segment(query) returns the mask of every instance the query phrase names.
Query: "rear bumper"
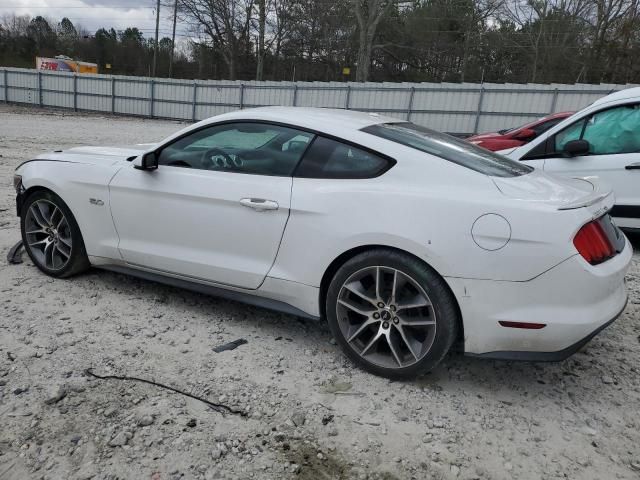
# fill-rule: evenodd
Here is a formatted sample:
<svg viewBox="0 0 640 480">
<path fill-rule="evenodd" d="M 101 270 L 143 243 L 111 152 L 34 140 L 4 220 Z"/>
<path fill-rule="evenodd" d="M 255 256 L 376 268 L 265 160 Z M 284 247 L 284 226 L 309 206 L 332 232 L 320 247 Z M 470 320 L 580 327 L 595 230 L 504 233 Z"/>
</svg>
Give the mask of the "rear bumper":
<svg viewBox="0 0 640 480">
<path fill-rule="evenodd" d="M 610 325 L 622 314 L 626 307 L 626 301 L 624 307 L 610 320 L 602 325 L 585 337 L 570 346 L 558 351 L 548 352 L 526 351 L 497 351 L 478 354 L 468 352 L 464 352 L 467 356 L 490 359 L 517 361 L 544 362 L 555 362 L 564 360 L 577 352 L 599 333 Z"/>
<path fill-rule="evenodd" d="M 446 279 L 457 297 L 463 318 L 465 354 L 474 356 L 515 360 L 548 361 L 562 360 L 578 350 L 620 315 L 626 306 L 627 294 L 624 278 L 632 257 L 632 247 L 625 238 L 625 249 L 611 260 L 592 267 L 579 255 L 570 258 L 534 279 L 524 282 L 458 279 L 450 278 Z M 500 321 L 545 324 L 544 328 L 538 329 L 507 328 L 500 325 Z"/>
</svg>

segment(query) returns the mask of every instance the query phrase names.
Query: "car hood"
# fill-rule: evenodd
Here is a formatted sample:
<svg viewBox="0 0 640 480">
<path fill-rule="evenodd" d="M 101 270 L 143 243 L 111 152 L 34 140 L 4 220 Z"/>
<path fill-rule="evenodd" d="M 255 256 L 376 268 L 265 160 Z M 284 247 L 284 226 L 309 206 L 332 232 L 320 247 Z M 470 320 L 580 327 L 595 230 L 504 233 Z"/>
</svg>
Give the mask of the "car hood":
<svg viewBox="0 0 640 480">
<path fill-rule="evenodd" d="M 505 156 L 511 156 L 512 153 L 520 147 L 512 147 L 514 148 L 510 148 L 501 150 L 494 152 Z"/>
<path fill-rule="evenodd" d="M 512 199 L 533 202 L 538 202 L 553 206 L 560 210 L 567 210 L 577 208 L 594 206 L 607 198 L 607 204 L 613 202 L 613 193 L 611 188 L 599 181 L 598 177 L 567 178 L 550 175 L 539 170 L 533 170 L 531 173 L 516 177 L 504 178 L 492 177 L 493 182 L 503 195 Z"/>
<path fill-rule="evenodd" d="M 44 154 L 38 156 L 37 159 L 44 160 L 60 161 L 98 165 L 112 165 L 121 161 L 130 159 L 152 149 L 155 144 L 135 144 L 137 145 L 108 147 L 94 146 L 75 147 L 62 151 L 56 151 Z"/>
<path fill-rule="evenodd" d="M 504 135 L 502 135 L 496 132 L 492 133 L 486 133 L 472 136 L 467 138 L 466 140 L 469 141 L 475 141 L 491 139 L 499 139 L 504 137 Z"/>
</svg>

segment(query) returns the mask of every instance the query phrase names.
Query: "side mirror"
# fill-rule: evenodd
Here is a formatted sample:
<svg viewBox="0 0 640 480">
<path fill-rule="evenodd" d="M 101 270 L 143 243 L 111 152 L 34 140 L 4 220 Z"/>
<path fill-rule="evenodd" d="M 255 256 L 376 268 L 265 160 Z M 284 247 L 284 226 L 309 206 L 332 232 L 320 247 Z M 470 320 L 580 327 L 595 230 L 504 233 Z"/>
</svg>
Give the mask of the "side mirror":
<svg viewBox="0 0 640 480">
<path fill-rule="evenodd" d="M 564 146 L 564 151 L 568 156 L 572 157 L 584 155 L 589 153 L 590 149 L 590 145 L 588 141 L 584 140 L 573 140 L 568 142 Z"/>
<path fill-rule="evenodd" d="M 535 138 L 536 137 L 536 133 L 534 130 L 530 129 L 524 129 L 520 131 L 513 137 L 513 138 L 517 140 L 525 141 L 529 141 Z"/>
<path fill-rule="evenodd" d="M 158 160 L 156 152 L 150 152 L 138 157 L 134 161 L 134 168 L 141 170 L 154 170 L 158 168 Z"/>
</svg>

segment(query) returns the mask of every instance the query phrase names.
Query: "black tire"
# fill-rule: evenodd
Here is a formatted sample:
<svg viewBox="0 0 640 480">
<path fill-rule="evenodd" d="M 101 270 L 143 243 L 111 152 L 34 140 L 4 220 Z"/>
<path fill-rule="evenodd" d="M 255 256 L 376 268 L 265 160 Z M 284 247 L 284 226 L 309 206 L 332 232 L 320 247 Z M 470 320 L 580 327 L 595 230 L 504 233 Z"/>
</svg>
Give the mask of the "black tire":
<svg viewBox="0 0 640 480">
<path fill-rule="evenodd" d="M 49 190 L 38 190 L 28 196 L 23 202 L 20 214 L 21 220 L 21 233 L 25 250 L 33 262 L 41 271 L 50 276 L 58 278 L 65 278 L 82 272 L 88 269 L 90 265 L 86 252 L 82 236 L 76 220 L 71 211 L 61 198 Z M 70 256 L 64 265 L 58 268 L 49 268 L 38 255 L 34 253 L 33 247 L 29 244 L 26 231 L 26 224 L 27 214 L 30 208 L 38 201 L 44 201 L 52 204 L 60 210 L 64 215 L 71 239 Z"/>
<path fill-rule="evenodd" d="M 379 248 L 361 253 L 344 263 L 335 274 L 329 286 L 326 297 L 326 315 L 329 326 L 338 344 L 346 355 L 355 363 L 370 373 L 390 379 L 408 379 L 426 373 L 435 367 L 445 356 L 457 338 L 460 315 L 456 300 L 443 279 L 431 268 L 423 262 L 405 253 L 390 249 Z M 390 368 L 371 362 L 359 354 L 356 347 L 349 343 L 338 322 L 339 296 L 345 282 L 362 271 L 375 266 L 396 270 L 408 276 L 418 284 L 428 296 L 435 320 L 434 334 L 424 356 L 411 365 L 405 366 L 398 364 L 396 368 Z M 375 324 L 371 328 L 375 330 L 380 327 Z"/>
</svg>

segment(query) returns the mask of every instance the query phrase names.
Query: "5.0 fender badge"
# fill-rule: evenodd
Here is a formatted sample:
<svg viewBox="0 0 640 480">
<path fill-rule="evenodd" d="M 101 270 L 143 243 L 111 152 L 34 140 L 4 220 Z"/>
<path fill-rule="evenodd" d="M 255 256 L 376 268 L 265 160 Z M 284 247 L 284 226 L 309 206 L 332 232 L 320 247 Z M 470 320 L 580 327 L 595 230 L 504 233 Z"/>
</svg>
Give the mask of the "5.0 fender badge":
<svg viewBox="0 0 640 480">
<path fill-rule="evenodd" d="M 94 198 L 90 198 L 89 201 L 90 204 L 99 206 L 103 206 L 104 204 L 104 202 L 102 200 Z"/>
</svg>

